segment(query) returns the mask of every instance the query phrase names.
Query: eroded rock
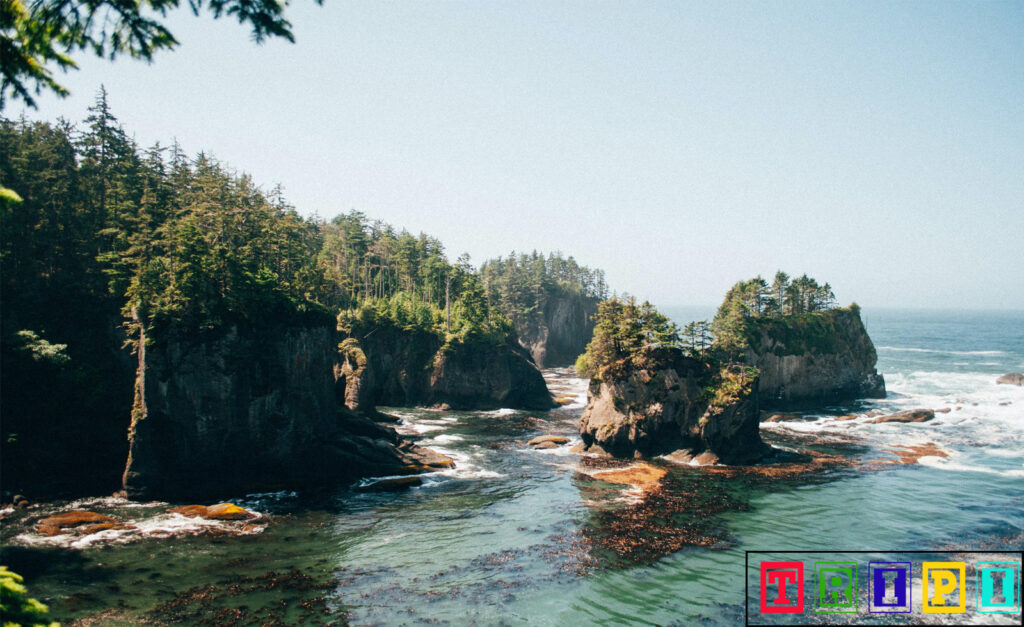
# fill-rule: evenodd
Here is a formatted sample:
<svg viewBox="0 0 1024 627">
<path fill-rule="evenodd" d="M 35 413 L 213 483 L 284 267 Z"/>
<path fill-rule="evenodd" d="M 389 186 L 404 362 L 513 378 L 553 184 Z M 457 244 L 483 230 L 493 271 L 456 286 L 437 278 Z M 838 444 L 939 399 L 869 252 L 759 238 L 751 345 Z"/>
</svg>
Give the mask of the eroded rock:
<svg viewBox="0 0 1024 627">
<path fill-rule="evenodd" d="M 871 423 L 887 423 L 891 422 L 910 423 L 918 423 L 930 421 L 935 418 L 935 412 L 931 409 L 922 408 L 902 411 L 887 415 L 882 416 L 869 421 Z"/>
<path fill-rule="evenodd" d="M 1024 374 L 1020 373 L 1008 373 L 997 378 L 996 383 L 999 384 L 1006 384 L 1011 385 L 1024 386 Z"/>
<path fill-rule="evenodd" d="M 590 383 L 588 403 L 580 422 L 580 433 L 587 452 L 603 452 L 620 458 L 646 458 L 685 448 L 697 454 L 710 450 L 725 464 L 753 463 L 767 453 L 768 447 L 760 440 L 758 401 L 752 390 L 757 379 L 746 377 L 745 370 L 729 375 L 737 377 L 736 386 L 740 391 L 735 396 L 709 397 L 705 389 L 714 382 L 716 375 L 707 364 L 684 356 L 678 349 L 646 349 L 643 354 L 618 368 L 607 368 Z"/>
<path fill-rule="evenodd" d="M 89 525 L 112 524 L 118 523 L 114 518 L 93 512 L 81 510 L 65 512 L 41 519 L 37 524 L 37 532 L 43 535 L 52 536 L 67 532 L 74 528 Z"/>
</svg>

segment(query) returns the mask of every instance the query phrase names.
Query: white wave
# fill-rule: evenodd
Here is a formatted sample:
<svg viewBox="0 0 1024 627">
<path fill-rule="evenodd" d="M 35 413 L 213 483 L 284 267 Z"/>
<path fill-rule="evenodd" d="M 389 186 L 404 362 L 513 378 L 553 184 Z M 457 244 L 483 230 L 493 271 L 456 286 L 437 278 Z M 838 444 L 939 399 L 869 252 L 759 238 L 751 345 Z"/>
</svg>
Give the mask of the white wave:
<svg viewBox="0 0 1024 627">
<path fill-rule="evenodd" d="M 1007 458 L 1019 458 L 1024 460 L 1024 448 L 1015 450 L 996 448 L 988 448 L 985 452 L 989 455 L 996 457 Z"/>
<path fill-rule="evenodd" d="M 418 435 L 435 431 L 440 431 L 446 428 L 445 426 L 439 425 L 404 422 L 394 427 L 396 432 L 403 435 Z"/>
<path fill-rule="evenodd" d="M 578 438 L 572 438 L 566 443 L 554 448 L 536 449 L 529 446 L 518 450 L 535 453 L 548 456 L 563 457 L 578 455 L 570 450 L 582 441 Z"/>
<path fill-rule="evenodd" d="M 85 535 L 77 535 L 73 530 L 69 533 L 52 536 L 44 536 L 33 531 L 20 534 L 14 538 L 15 542 L 30 546 L 50 546 L 82 550 L 93 546 L 109 544 L 125 544 L 151 538 L 167 538 L 185 535 L 195 535 L 213 530 L 228 531 L 236 535 L 250 535 L 260 533 L 265 530 L 266 526 L 253 523 L 263 517 L 258 514 L 256 519 L 249 521 L 244 527 L 236 521 L 211 520 L 198 517 L 188 517 L 175 513 L 163 513 L 147 518 L 122 521 L 129 527 L 125 529 L 108 529 Z"/>
<path fill-rule="evenodd" d="M 445 477 L 451 479 L 474 479 L 503 477 L 506 475 L 481 467 L 473 461 L 475 455 L 437 446 L 431 446 L 433 450 L 454 460 L 456 466 L 421 475 L 424 481 L 424 487 L 436 485 L 438 477 Z"/>
<path fill-rule="evenodd" d="M 960 351 L 950 350 L 931 349 L 911 347 L 877 346 L 875 350 L 885 350 L 895 352 L 909 352 L 939 354 L 964 355 L 973 355 L 988 356 L 1005 355 L 1006 351 L 996 350 Z"/>
<path fill-rule="evenodd" d="M 495 410 L 482 412 L 480 412 L 488 416 L 497 417 L 501 417 L 505 416 L 512 415 L 518 412 L 519 410 L 508 408 L 503 408 Z"/>
<path fill-rule="evenodd" d="M 428 446 L 434 444 L 445 444 L 465 440 L 462 436 L 451 434 L 442 434 L 429 439 L 425 442 Z"/>
<path fill-rule="evenodd" d="M 974 472 L 997 475 L 1005 477 L 1024 477 L 1024 469 L 1016 470 L 999 470 L 983 466 L 964 464 L 948 459 L 937 457 L 926 456 L 919 459 L 917 463 L 930 467 L 950 471 L 955 471 Z"/>
</svg>

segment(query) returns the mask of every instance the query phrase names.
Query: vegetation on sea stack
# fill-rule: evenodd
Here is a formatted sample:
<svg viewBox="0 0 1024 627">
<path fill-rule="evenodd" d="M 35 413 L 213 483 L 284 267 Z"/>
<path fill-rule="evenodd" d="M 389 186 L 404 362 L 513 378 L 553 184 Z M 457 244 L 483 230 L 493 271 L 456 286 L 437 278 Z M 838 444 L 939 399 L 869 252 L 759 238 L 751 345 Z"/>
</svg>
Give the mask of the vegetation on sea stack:
<svg viewBox="0 0 1024 627">
<path fill-rule="evenodd" d="M 778 270 L 771 285 L 759 275 L 749 280 L 737 282 L 727 293 L 711 324 L 715 349 L 735 358 L 749 346 L 749 339 L 755 324 L 761 320 L 803 321 L 802 316 L 835 309 L 837 305 L 831 286 L 827 283 L 821 284 L 805 274 L 793 280 L 784 272 Z"/>
<path fill-rule="evenodd" d="M 575 369 L 583 377 L 598 377 L 607 369 L 638 357 L 645 348 L 654 347 L 680 348 L 680 336 L 678 327 L 646 300 L 639 304 L 633 296 L 620 297 L 615 296 L 599 304 L 598 312 L 594 318 L 596 324 L 593 336 L 584 353 L 577 360 Z"/>
</svg>

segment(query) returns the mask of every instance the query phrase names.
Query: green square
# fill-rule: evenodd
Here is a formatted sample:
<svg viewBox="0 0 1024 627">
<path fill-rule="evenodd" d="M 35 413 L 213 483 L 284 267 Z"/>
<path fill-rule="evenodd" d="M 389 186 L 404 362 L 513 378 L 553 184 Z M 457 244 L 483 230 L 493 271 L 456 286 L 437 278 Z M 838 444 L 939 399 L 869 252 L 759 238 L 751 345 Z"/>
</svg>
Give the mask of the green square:
<svg viewBox="0 0 1024 627">
<path fill-rule="evenodd" d="M 815 612 L 820 613 L 857 613 L 858 588 L 857 567 L 856 562 L 815 562 Z"/>
</svg>

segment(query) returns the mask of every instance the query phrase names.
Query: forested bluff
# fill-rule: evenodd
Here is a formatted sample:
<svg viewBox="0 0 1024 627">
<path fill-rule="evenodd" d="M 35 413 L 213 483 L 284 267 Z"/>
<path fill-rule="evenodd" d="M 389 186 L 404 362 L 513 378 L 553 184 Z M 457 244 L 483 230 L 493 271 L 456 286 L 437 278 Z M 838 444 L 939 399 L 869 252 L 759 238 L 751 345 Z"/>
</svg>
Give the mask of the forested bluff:
<svg viewBox="0 0 1024 627">
<path fill-rule="evenodd" d="M 474 266 L 466 255 L 451 264 L 440 241 L 425 234 L 414 235 L 352 211 L 329 220 L 302 217 L 277 188 L 267 191 L 204 152 L 189 158 L 177 144 L 141 148 L 119 124 L 102 89 L 82 125 L 0 119 L 0 324 L 3 490 L 42 497 L 108 493 L 124 488 L 133 497 L 190 498 L 249 490 L 351 482 L 361 477 L 429 471 L 452 461 L 411 444 L 377 421 L 376 406 L 428 405 L 458 409 L 521 408 L 542 411 L 555 405 L 538 368 L 573 364 L 592 380 L 590 403 L 581 423 L 581 437 L 595 450 L 621 456 L 645 455 L 675 444 L 737 464 L 756 461 L 765 453 L 756 432 L 758 404 L 873 393 L 874 352 L 855 308 L 836 310 L 829 286 L 785 277 L 777 299 L 762 279 L 736 284 L 712 323 L 694 323 L 681 331 L 648 305 L 611 297 L 603 274 L 560 254 L 515 253 Z M 640 417 L 661 426 L 643 431 L 644 422 L 623 409 L 622 392 L 639 402 L 658 392 L 642 389 L 652 372 L 658 381 L 688 381 L 680 416 Z M 797 380 L 779 380 L 772 359 L 803 359 L 780 369 Z M 596 436 L 626 422 L 644 433 Z"/>
<path fill-rule="evenodd" d="M 465 255 L 451 264 L 440 241 L 426 234 L 413 235 L 354 211 L 328 220 L 301 217 L 277 188 L 267 191 L 204 152 L 189 158 L 177 144 L 139 147 L 112 113 L 106 92 L 101 89 L 83 124 L 0 119 L 0 176 L 2 219 L 0 334 L 4 489 L 41 495 L 109 492 L 122 487 L 149 492 L 148 477 L 179 474 L 182 479 L 155 491 L 175 492 L 222 473 L 241 479 L 244 458 L 262 460 L 267 471 L 277 468 L 281 484 L 302 483 L 321 471 L 291 466 L 288 456 L 309 457 L 325 433 L 333 433 L 333 466 L 342 481 L 394 466 L 416 466 L 392 432 L 337 407 L 361 385 L 360 413 L 376 405 L 437 404 L 471 409 L 504 406 L 544 409 L 554 405 L 530 351 L 546 365 L 569 365 L 589 339 L 596 303 L 607 294 L 603 275 L 559 254 L 510 254 L 474 269 Z M 219 441 L 234 445 L 206 457 L 199 426 L 217 425 Z M 371 365 L 357 376 L 344 368 L 345 358 L 357 351 Z M 154 466 L 145 451 L 160 453 Z"/>
</svg>

